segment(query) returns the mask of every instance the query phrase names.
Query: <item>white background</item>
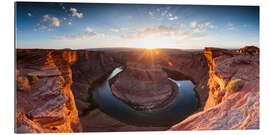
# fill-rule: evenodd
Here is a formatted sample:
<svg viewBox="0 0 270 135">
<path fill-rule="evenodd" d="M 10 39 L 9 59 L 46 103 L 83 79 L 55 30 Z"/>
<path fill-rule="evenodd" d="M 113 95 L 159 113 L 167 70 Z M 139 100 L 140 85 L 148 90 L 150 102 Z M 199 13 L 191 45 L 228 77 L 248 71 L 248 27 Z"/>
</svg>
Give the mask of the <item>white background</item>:
<svg viewBox="0 0 270 135">
<path fill-rule="evenodd" d="M 205 131 L 179 131 L 157 132 L 117 132 L 107 133 L 105 134 L 122 135 L 148 134 L 152 135 L 156 134 L 165 133 L 168 135 L 183 134 L 187 135 L 188 134 L 204 135 L 205 134 L 209 135 L 224 134 L 224 135 L 231 134 L 239 134 L 248 135 L 261 134 L 265 134 L 269 135 L 268 131 L 270 131 L 269 121 L 270 109 L 270 88 L 269 90 L 270 83 L 269 79 L 266 77 L 270 76 L 269 72 L 270 68 L 269 66 L 270 60 L 270 53 L 269 51 L 270 47 L 269 37 L 270 39 L 269 27 L 270 23 L 269 21 L 270 13 L 269 0 L 169 0 L 165 1 L 159 0 L 144 0 L 143 2 L 138 0 L 93 0 L 85 1 L 80 0 L 80 2 L 119 3 L 151 3 L 174 4 L 186 4 L 229 5 L 260 5 L 260 73 L 260 130 L 247 130 Z M 1 14 L 0 19 L 1 25 L 0 34 L 1 32 L 0 41 L 0 62 L 1 66 L 0 73 L 1 78 L 0 83 L 0 134 L 6 135 L 7 134 L 14 134 L 14 126 L 15 122 L 14 115 L 14 61 L 14 19 L 14 0 L 1 0 L 0 6 Z M 46 2 L 78 2 L 75 0 L 51 0 L 49 1 L 43 1 Z M 99 133 L 86 133 L 89 134 L 101 134 Z M 28 1 L 30 0 L 23 0 Z"/>
</svg>

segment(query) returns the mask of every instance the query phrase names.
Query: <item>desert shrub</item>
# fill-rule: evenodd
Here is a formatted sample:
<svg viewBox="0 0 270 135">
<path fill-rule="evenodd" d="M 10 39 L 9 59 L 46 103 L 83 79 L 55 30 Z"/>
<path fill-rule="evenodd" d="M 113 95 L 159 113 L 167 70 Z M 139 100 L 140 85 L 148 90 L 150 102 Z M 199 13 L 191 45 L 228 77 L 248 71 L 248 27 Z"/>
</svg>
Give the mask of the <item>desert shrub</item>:
<svg viewBox="0 0 270 135">
<path fill-rule="evenodd" d="M 234 92 L 238 91 L 243 87 L 245 82 L 241 79 L 234 79 L 236 80 L 232 80 L 227 84 L 226 89 L 227 91 L 231 91 Z"/>
<path fill-rule="evenodd" d="M 30 87 L 29 80 L 26 78 L 21 76 L 17 76 L 16 80 L 17 90 L 22 90 L 20 91 L 26 90 L 30 90 L 31 86 Z"/>
<path fill-rule="evenodd" d="M 29 82 L 31 85 L 37 82 L 39 79 L 37 75 L 28 75 L 27 78 L 28 78 Z"/>
</svg>

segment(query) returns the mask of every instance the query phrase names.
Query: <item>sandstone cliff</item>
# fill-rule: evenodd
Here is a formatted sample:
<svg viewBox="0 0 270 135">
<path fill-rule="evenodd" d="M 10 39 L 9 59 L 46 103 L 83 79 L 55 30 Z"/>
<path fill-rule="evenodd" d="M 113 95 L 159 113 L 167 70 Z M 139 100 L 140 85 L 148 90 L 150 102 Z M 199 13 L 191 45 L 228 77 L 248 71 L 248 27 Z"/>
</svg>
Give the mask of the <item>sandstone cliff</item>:
<svg viewBox="0 0 270 135">
<path fill-rule="evenodd" d="M 209 66 L 209 77 L 208 86 L 210 90 L 208 98 L 203 111 L 197 113 L 189 117 L 183 121 L 176 125 L 170 128 L 170 130 L 196 130 L 225 129 L 259 129 L 259 52 L 258 48 L 254 47 L 245 47 L 245 48 L 238 50 L 229 51 L 229 50 L 213 48 L 206 48 L 204 51 L 205 56 L 207 59 Z M 234 82 L 240 82 L 235 80 L 241 80 L 241 83 L 231 83 Z M 230 90 L 231 87 L 237 87 L 233 90 Z"/>
<path fill-rule="evenodd" d="M 76 104 L 79 114 L 80 116 L 91 108 L 95 107 L 95 105 L 91 104 L 91 91 L 98 85 L 103 82 L 106 78 L 119 64 L 113 60 L 111 55 L 107 55 L 104 51 L 100 51 L 76 50 L 76 57 L 77 58 L 75 62 L 71 64 L 73 82 L 71 88 L 73 93 L 76 100 Z"/>
<path fill-rule="evenodd" d="M 120 131 L 157 130 L 164 130 L 170 127 L 139 127 L 126 124 L 107 115 L 99 109 L 97 104 L 92 100 L 92 91 L 98 85 L 105 80 L 108 75 L 117 67 L 122 66 L 126 67 L 129 62 L 140 64 L 153 64 L 162 68 L 161 72 L 165 71 L 171 78 L 180 79 L 192 79 L 194 83 L 197 83 L 197 90 L 204 104 L 209 89 L 205 86 L 208 78 L 208 68 L 206 60 L 201 51 L 195 52 L 189 52 L 178 50 L 163 50 L 151 51 L 143 49 L 112 49 L 90 50 L 56 50 L 34 49 L 17 49 L 17 71 L 16 82 L 17 86 L 16 97 L 16 132 L 74 132 L 83 131 L 80 127 L 80 122 L 84 131 L 104 131 L 105 128 L 108 131 Z M 26 102 L 34 103 L 32 105 L 26 104 Z M 93 115 L 98 117 L 99 119 L 93 118 Z M 204 78 L 201 82 L 198 78 Z M 41 116 L 35 115 L 37 114 L 44 114 Z M 79 122 L 78 114 L 81 119 Z M 93 127 L 94 124 L 99 127 Z M 57 92 L 51 93 L 52 90 Z M 58 109 L 58 111 L 53 110 Z"/>
<path fill-rule="evenodd" d="M 61 50 L 17 49 L 16 80 L 16 125 L 15 132 L 19 133 L 40 132 L 70 132 L 93 131 L 130 131 L 163 130 L 170 128 L 170 130 L 228 129 L 259 129 L 259 50 L 255 47 L 246 47 L 239 50 L 229 50 L 213 48 L 207 48 L 203 51 L 198 50 L 186 51 L 171 49 L 163 49 L 150 51 L 142 49 L 112 49 L 90 50 Z M 126 124 L 104 113 L 92 99 L 92 92 L 96 86 L 103 82 L 112 71 L 118 66 L 128 67 L 129 63 L 146 66 L 145 65 L 152 64 L 158 67 L 161 77 L 166 72 L 169 77 L 177 80 L 186 79 L 191 80 L 196 86 L 196 90 L 201 102 L 201 109 L 185 120 L 172 127 L 140 127 Z M 129 71 L 128 78 L 138 77 L 137 72 L 133 74 Z M 142 78 L 137 78 L 138 82 L 143 84 Z"/>
<path fill-rule="evenodd" d="M 72 60 L 72 54 L 53 51 L 47 50 L 37 50 L 33 51 L 21 50 L 17 50 L 17 57 L 16 80 L 17 87 L 16 94 L 16 123 L 15 132 L 20 133 L 34 133 L 55 132 L 53 133 L 62 132 L 78 132 L 82 131 L 73 95 L 70 89 L 72 83 L 71 72 L 69 64 Z"/>
<path fill-rule="evenodd" d="M 114 96 L 121 100 L 132 107 L 134 109 L 138 111 L 146 111 L 150 112 L 165 109 L 176 101 L 176 97 L 178 96 L 178 87 L 168 79 L 167 73 L 163 71 L 159 65 L 146 65 L 138 63 L 128 63 L 124 70 L 120 73 L 110 80 L 111 86 L 111 90 Z"/>
</svg>

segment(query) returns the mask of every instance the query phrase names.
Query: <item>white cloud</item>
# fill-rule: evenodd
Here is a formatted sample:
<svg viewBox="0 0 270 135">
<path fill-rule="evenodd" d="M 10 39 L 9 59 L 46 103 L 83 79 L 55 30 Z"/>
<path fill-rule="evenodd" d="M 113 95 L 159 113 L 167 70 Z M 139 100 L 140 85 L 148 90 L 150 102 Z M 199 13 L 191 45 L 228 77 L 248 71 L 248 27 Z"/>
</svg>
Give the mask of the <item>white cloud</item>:
<svg viewBox="0 0 270 135">
<path fill-rule="evenodd" d="M 196 21 L 194 21 L 190 23 L 190 27 L 193 28 L 197 28 L 198 24 Z"/>
<path fill-rule="evenodd" d="M 148 14 L 151 16 L 153 16 L 153 12 L 149 11 Z"/>
<path fill-rule="evenodd" d="M 128 30 L 128 28 L 112 28 L 111 31 L 114 32 L 118 32 Z"/>
<path fill-rule="evenodd" d="M 57 17 L 51 16 L 47 14 L 45 15 L 40 19 L 39 23 L 36 24 L 37 28 L 35 29 L 40 30 L 44 30 L 46 29 L 50 31 L 53 30 L 53 27 L 60 27 L 60 21 Z"/>
<path fill-rule="evenodd" d="M 157 8 L 153 10 L 150 10 L 148 13 L 148 15 L 155 19 L 160 20 L 167 19 L 172 21 L 175 20 L 179 19 L 181 17 L 174 15 L 174 14 L 170 12 L 171 7 L 169 6 L 167 7 L 163 7 Z"/>
<path fill-rule="evenodd" d="M 161 16 L 164 16 L 168 14 L 168 10 L 166 9 L 165 8 L 161 14 Z"/>
<path fill-rule="evenodd" d="M 58 37 L 57 35 L 56 37 L 52 37 L 49 39 L 54 40 L 64 40 L 64 37 L 59 37 L 61 36 Z"/>
<path fill-rule="evenodd" d="M 72 23 L 72 19 L 69 17 L 63 17 L 62 21 L 64 23 L 62 24 L 66 24 L 71 25 Z"/>
<path fill-rule="evenodd" d="M 227 29 L 231 31 L 232 31 L 236 30 L 235 26 L 233 26 L 235 25 L 229 22 L 227 25 Z"/>
<path fill-rule="evenodd" d="M 88 32 L 93 32 L 93 31 L 90 27 L 86 27 L 85 30 Z"/>
<path fill-rule="evenodd" d="M 51 17 L 48 15 L 44 15 L 43 18 L 43 20 L 41 21 L 46 22 L 47 21 L 51 23 L 48 25 L 52 25 L 58 27 L 60 26 L 60 22 L 58 18 L 56 17 Z"/>
<path fill-rule="evenodd" d="M 27 13 L 28 16 L 32 16 L 32 14 L 31 13 Z"/>
<path fill-rule="evenodd" d="M 72 16 L 77 16 L 78 18 L 82 18 L 83 17 L 83 13 L 79 13 L 76 8 L 70 8 L 71 13 L 72 11 Z"/>
<path fill-rule="evenodd" d="M 98 33 L 92 32 L 83 32 L 85 33 L 74 34 L 70 34 L 63 36 L 59 36 L 49 38 L 52 40 L 84 40 L 92 38 L 98 35 L 96 34 Z"/>
<path fill-rule="evenodd" d="M 205 25 L 206 27 L 211 28 L 215 28 L 215 26 L 210 23 L 212 22 L 206 22 Z"/>
<path fill-rule="evenodd" d="M 86 40 L 96 37 L 103 37 L 104 35 L 105 34 L 100 34 L 93 31 L 91 28 L 87 27 L 86 27 L 84 31 L 76 34 L 68 34 L 64 36 L 58 36 L 52 37 L 49 39 L 54 40 Z"/>
<path fill-rule="evenodd" d="M 202 32 L 206 30 L 208 28 L 212 28 L 210 29 L 215 28 L 214 24 L 213 26 L 211 22 L 201 23 L 195 22 L 197 21 L 192 21 L 190 24 L 190 28 L 194 30 L 192 31 L 198 32 Z"/>
<path fill-rule="evenodd" d="M 185 28 L 186 26 L 186 25 L 182 23 L 180 26 L 182 27 L 180 28 Z"/>
<path fill-rule="evenodd" d="M 111 31 L 115 32 L 119 32 L 121 30 L 118 28 L 112 28 Z"/>
<path fill-rule="evenodd" d="M 174 17 L 167 18 L 170 20 L 177 20 L 178 18 L 178 16 L 174 16 Z"/>
<path fill-rule="evenodd" d="M 187 38 L 193 39 L 197 38 L 201 38 L 207 35 L 205 34 L 200 33 L 196 32 L 193 32 L 188 29 L 181 29 L 177 26 L 167 26 L 161 25 L 157 27 L 147 27 L 140 30 L 136 32 L 131 33 L 128 33 L 121 35 L 122 38 L 127 39 L 138 39 L 146 37 L 151 35 L 155 35 L 161 37 L 170 37 Z"/>
</svg>

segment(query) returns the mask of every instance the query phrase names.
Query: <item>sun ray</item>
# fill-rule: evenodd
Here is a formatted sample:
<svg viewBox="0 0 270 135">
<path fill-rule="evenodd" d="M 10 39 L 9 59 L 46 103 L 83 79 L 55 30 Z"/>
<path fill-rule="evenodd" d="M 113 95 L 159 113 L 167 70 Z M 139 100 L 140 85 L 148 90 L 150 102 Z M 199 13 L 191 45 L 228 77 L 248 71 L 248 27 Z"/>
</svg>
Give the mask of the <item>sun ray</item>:
<svg viewBox="0 0 270 135">
<path fill-rule="evenodd" d="M 130 46 L 137 48 L 145 48 L 151 50 L 151 49 L 160 48 L 168 48 L 172 43 L 170 42 L 172 41 L 167 38 L 158 36 L 159 35 L 153 35 L 145 37 L 144 37 L 140 39 L 132 40 L 129 42 Z"/>
</svg>

